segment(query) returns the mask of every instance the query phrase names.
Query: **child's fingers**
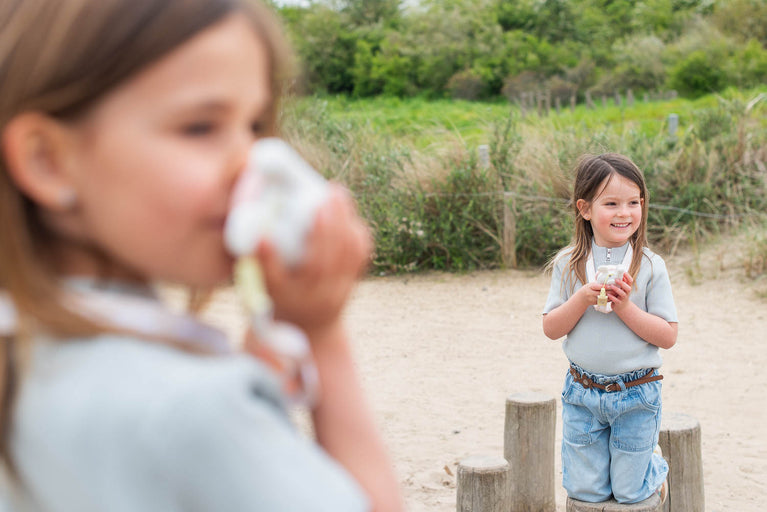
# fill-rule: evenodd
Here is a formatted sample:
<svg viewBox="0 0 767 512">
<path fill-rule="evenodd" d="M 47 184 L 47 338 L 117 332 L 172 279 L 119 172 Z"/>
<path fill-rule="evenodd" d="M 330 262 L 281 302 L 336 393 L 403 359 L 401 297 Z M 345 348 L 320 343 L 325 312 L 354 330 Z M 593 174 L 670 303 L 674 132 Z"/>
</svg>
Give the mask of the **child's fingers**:
<svg viewBox="0 0 767 512">
<path fill-rule="evenodd" d="M 277 288 L 283 285 L 288 277 L 289 270 L 282 260 L 273 244 L 268 240 L 262 240 L 256 250 L 256 255 L 261 265 L 267 284 L 270 288 Z"/>
</svg>

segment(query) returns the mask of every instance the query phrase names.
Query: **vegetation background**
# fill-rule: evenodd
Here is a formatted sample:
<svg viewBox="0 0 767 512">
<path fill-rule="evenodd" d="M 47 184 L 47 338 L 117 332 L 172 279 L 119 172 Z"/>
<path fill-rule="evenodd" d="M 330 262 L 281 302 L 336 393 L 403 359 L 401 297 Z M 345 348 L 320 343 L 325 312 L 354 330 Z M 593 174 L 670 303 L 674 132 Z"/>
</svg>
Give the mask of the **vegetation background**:
<svg viewBox="0 0 767 512">
<path fill-rule="evenodd" d="M 742 265 L 749 276 L 765 276 L 767 241 L 764 228 L 767 194 L 767 3 L 763 0 L 427 0 L 406 4 L 396 0 L 338 0 L 276 6 L 286 25 L 302 71 L 283 112 L 285 135 L 325 175 L 345 182 L 353 192 L 376 237 L 375 272 L 385 274 L 431 269 L 457 271 L 496 267 L 542 265 L 569 240 L 571 230 L 570 171 L 581 154 L 617 151 L 631 156 L 647 174 L 651 200 L 650 231 L 652 245 L 669 253 L 681 244 L 694 245 L 722 230 L 745 229 L 749 255 Z M 480 144 L 488 147 L 487 162 L 477 153 Z M 678 115 L 678 127 L 668 126 L 671 113 Z M 512 221 L 511 249 L 507 236 Z M 555 101 L 567 106 L 554 110 Z M 524 104 L 533 96 L 538 104 Z"/>
</svg>

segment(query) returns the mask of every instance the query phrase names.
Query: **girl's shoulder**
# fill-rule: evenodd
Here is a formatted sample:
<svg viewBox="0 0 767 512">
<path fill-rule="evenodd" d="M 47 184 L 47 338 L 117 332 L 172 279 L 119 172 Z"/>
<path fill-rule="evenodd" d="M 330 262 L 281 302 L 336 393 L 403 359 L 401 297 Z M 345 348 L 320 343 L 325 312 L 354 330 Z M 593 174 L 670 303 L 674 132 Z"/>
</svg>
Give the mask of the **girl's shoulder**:
<svg viewBox="0 0 767 512">
<path fill-rule="evenodd" d="M 562 266 L 567 264 L 570 260 L 575 249 L 574 247 L 570 245 L 563 248 L 558 251 L 551 260 L 550 264 L 551 268 L 558 266 Z"/>
<path fill-rule="evenodd" d="M 142 430 L 135 427 L 160 422 L 167 428 L 173 423 L 192 418 L 211 427 L 228 419 L 224 409 L 239 401 L 259 407 L 259 401 L 268 402 L 270 410 L 281 410 L 281 396 L 278 383 L 271 373 L 255 358 L 237 354 L 207 356 L 190 353 L 162 343 L 128 336 L 106 334 L 90 339 L 73 339 L 65 341 L 43 341 L 36 344 L 34 357 L 22 385 L 19 419 L 29 425 L 46 424 L 45 418 L 64 406 L 68 412 L 67 421 L 58 430 L 63 434 L 88 431 L 91 438 L 123 438 L 128 446 L 132 439 L 138 446 L 144 442 L 140 437 Z"/>
<path fill-rule="evenodd" d="M 644 258 L 652 264 L 657 264 L 665 266 L 665 261 L 660 255 L 649 248 L 645 246 L 643 249 L 643 254 Z"/>
</svg>

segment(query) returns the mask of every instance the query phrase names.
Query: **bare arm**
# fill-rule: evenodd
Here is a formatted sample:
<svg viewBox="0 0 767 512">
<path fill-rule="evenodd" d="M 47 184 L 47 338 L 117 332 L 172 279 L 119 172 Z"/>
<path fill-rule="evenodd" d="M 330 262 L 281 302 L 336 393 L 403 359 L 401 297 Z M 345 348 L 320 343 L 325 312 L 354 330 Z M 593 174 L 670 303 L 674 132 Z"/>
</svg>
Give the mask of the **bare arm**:
<svg viewBox="0 0 767 512">
<path fill-rule="evenodd" d="M 311 412 L 318 443 L 349 471 L 369 495 L 376 511 L 402 511 L 403 505 L 398 485 L 386 450 L 377 430 L 362 391 L 343 328 L 339 324 L 326 331 L 312 336 L 312 345 L 314 357 L 320 376 L 320 394 L 317 407 Z"/>
<path fill-rule="evenodd" d="M 666 349 L 673 347 L 677 338 L 678 326 L 677 322 L 669 322 L 658 316 L 643 310 L 628 299 L 631 292 L 633 280 L 629 274 L 625 273 L 624 278 L 609 287 L 608 296 L 612 303 L 613 312 L 637 335 L 650 344 Z"/>
<path fill-rule="evenodd" d="M 545 335 L 552 340 L 556 340 L 568 334 L 575 326 L 586 311 L 588 307 L 597 303 L 597 297 L 601 289 L 600 284 L 592 283 L 582 287 L 578 290 L 564 303 L 543 316 L 543 330 Z"/>
<path fill-rule="evenodd" d="M 308 337 L 320 380 L 319 397 L 311 414 L 318 443 L 353 476 L 368 495 L 374 510 L 380 512 L 397 512 L 403 510 L 403 503 L 395 474 L 364 397 L 362 388 L 356 373 L 346 333 L 341 321 L 343 309 L 358 278 L 367 266 L 372 245 L 368 229 L 359 218 L 349 196 L 335 186 L 329 203 L 322 207 L 309 238 L 304 262 L 298 268 L 285 268 L 269 244 L 262 244 L 258 251 L 275 309 L 275 318 L 292 323 L 302 328 Z"/>
</svg>

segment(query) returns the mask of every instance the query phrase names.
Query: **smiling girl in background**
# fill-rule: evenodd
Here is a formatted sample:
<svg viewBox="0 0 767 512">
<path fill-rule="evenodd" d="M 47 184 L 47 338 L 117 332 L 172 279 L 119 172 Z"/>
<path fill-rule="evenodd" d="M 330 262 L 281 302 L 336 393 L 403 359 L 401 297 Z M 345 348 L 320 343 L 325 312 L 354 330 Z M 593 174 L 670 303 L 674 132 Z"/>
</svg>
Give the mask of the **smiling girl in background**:
<svg viewBox="0 0 767 512">
<path fill-rule="evenodd" d="M 664 500 L 668 465 L 655 450 L 658 441 L 661 413 L 660 348 L 669 349 L 676 343 L 677 317 L 668 274 L 663 259 L 647 248 L 646 232 L 648 200 L 643 174 L 637 166 L 622 154 L 607 154 L 582 157 L 576 169 L 573 199 L 575 210 L 575 232 L 572 244 L 561 251 L 551 263 L 552 278 L 543 318 L 543 329 L 546 336 L 554 340 L 564 337 L 563 348 L 570 363 L 562 395 L 563 417 L 562 465 L 564 486 L 570 498 L 590 502 L 606 501 L 612 495 L 620 503 L 638 503 L 657 491 Z M 611 284 L 597 279 L 597 269 L 604 265 L 619 265 L 624 269 Z M 610 308 L 597 306 L 604 287 Z"/>
<path fill-rule="evenodd" d="M 170 312 L 151 288 L 154 283 L 173 283 L 204 291 L 231 282 L 233 259 L 224 246 L 223 232 L 233 188 L 255 140 L 276 133 L 275 121 L 287 58 L 274 17 L 260 4 L 234 0 L 5 0 L 0 7 L 0 386 L 0 451 L 5 475 L 0 481 L 0 505 L 15 511 L 179 511 L 400 510 L 401 504 L 395 477 L 362 396 L 340 314 L 370 255 L 370 237 L 344 190 L 334 185 L 310 233 L 304 263 L 288 269 L 268 242 L 257 249 L 277 319 L 295 324 L 306 332 L 321 384 L 311 416 L 318 443 L 300 436 L 289 420 L 278 378 L 253 355 L 233 351 L 221 332 L 193 317 Z"/>
</svg>

